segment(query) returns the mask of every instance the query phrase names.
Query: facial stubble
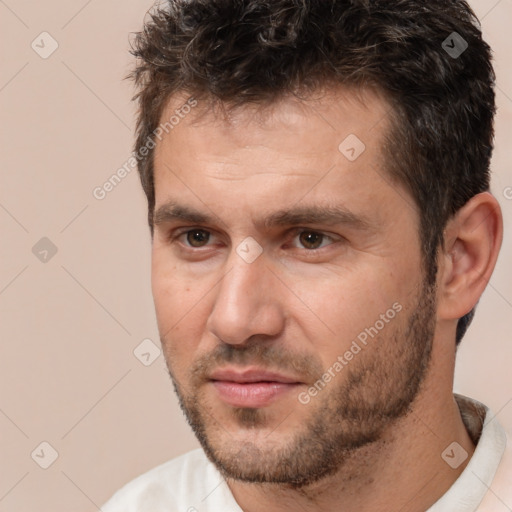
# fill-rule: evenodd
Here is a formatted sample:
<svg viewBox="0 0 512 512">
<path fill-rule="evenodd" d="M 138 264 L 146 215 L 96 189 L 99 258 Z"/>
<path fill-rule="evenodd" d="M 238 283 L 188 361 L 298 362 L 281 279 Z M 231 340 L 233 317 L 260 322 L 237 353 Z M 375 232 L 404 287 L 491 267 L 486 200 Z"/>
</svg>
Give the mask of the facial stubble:
<svg viewBox="0 0 512 512">
<path fill-rule="evenodd" d="M 309 407 L 309 415 L 294 431 L 286 436 L 279 433 L 293 417 L 293 411 L 279 410 L 278 419 L 263 408 L 231 408 L 230 422 L 242 430 L 270 429 L 263 442 L 238 441 L 222 423 L 212 405 L 205 402 L 203 392 L 208 372 L 227 363 L 235 363 L 241 366 L 252 364 L 280 371 L 293 370 L 295 375 L 304 376 L 304 381 L 314 383 L 320 378 L 324 371 L 315 356 L 285 353 L 275 342 L 253 341 L 240 347 L 222 343 L 215 350 L 196 361 L 191 369 L 187 393 L 175 377 L 168 357 L 168 368 L 181 408 L 207 456 L 226 478 L 247 482 L 280 484 L 295 489 L 300 489 L 335 473 L 362 448 L 378 442 L 394 423 L 408 414 L 426 376 L 430 360 L 436 317 L 435 286 L 424 283 L 416 302 L 410 310 L 408 319 L 395 328 L 391 323 L 354 358 L 331 383 L 306 405 L 296 401 L 296 408 Z M 274 431 L 269 427 L 275 422 Z"/>
</svg>

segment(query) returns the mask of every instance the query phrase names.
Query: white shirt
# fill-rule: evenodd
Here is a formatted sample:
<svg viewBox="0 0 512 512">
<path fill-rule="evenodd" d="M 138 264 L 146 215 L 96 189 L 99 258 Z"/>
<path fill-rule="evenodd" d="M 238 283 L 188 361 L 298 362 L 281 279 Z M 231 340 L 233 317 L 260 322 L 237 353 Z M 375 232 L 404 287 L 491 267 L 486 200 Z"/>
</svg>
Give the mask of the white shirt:
<svg viewBox="0 0 512 512">
<path fill-rule="evenodd" d="M 121 489 L 101 508 L 102 512 L 244 512 L 235 500 L 226 482 L 214 465 L 208 460 L 202 449 L 197 449 L 161 465 L 136 478 Z M 508 438 L 504 430 L 487 407 L 469 398 L 459 395 L 455 395 L 465 425 L 476 446 L 474 453 L 463 472 L 450 488 L 427 512 L 512 512 L 512 440 Z"/>
</svg>

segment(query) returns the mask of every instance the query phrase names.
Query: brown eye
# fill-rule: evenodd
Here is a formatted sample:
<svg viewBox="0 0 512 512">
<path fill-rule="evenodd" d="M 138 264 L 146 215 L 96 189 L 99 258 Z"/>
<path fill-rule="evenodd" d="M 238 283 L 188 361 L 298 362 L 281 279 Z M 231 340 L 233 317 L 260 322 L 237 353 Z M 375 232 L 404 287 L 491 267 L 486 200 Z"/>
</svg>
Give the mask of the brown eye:
<svg viewBox="0 0 512 512">
<path fill-rule="evenodd" d="M 300 243 L 307 249 L 317 249 L 321 246 L 323 241 L 325 237 L 323 234 L 311 231 L 303 231 L 299 236 Z"/>
<path fill-rule="evenodd" d="M 201 247 L 208 242 L 210 237 L 210 233 L 204 230 L 200 229 L 197 229 L 186 232 L 186 237 L 188 244 L 193 247 Z"/>
</svg>

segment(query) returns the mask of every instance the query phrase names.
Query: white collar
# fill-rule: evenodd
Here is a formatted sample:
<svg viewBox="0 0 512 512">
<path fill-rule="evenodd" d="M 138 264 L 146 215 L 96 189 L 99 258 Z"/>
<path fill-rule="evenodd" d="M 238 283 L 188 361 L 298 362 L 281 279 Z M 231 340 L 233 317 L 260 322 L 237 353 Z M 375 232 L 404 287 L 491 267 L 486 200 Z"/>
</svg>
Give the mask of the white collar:
<svg viewBox="0 0 512 512">
<path fill-rule="evenodd" d="M 427 512 L 474 512 L 480 504 L 488 490 L 496 472 L 506 447 L 507 438 L 504 430 L 487 407 L 473 399 L 460 395 L 454 394 L 468 433 L 476 445 L 475 451 L 466 467 L 459 477 L 450 488 Z"/>
</svg>

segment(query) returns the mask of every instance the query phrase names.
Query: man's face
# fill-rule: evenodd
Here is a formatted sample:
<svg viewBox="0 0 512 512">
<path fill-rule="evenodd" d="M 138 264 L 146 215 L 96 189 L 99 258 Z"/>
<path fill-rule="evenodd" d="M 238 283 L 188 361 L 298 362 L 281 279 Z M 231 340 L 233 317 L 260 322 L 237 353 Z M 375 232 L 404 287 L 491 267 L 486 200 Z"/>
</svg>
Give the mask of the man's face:
<svg viewBox="0 0 512 512">
<path fill-rule="evenodd" d="M 157 146 L 155 156 L 155 225 L 152 260 L 152 285 L 160 334 L 169 371 L 183 408 L 206 453 L 226 476 L 246 481 L 287 483 L 297 488 L 336 471 L 357 448 L 379 440 L 396 419 L 404 415 L 416 395 L 426 372 L 435 325 L 435 293 L 424 285 L 416 209 L 409 193 L 391 180 L 384 168 L 383 138 L 389 127 L 386 102 L 370 92 L 358 97 L 342 89 L 306 106 L 287 99 L 261 114 L 247 106 L 235 112 L 230 120 L 211 112 L 195 121 L 201 105 L 182 118 Z M 185 100 L 174 98 L 161 119 L 164 123 Z"/>
</svg>

